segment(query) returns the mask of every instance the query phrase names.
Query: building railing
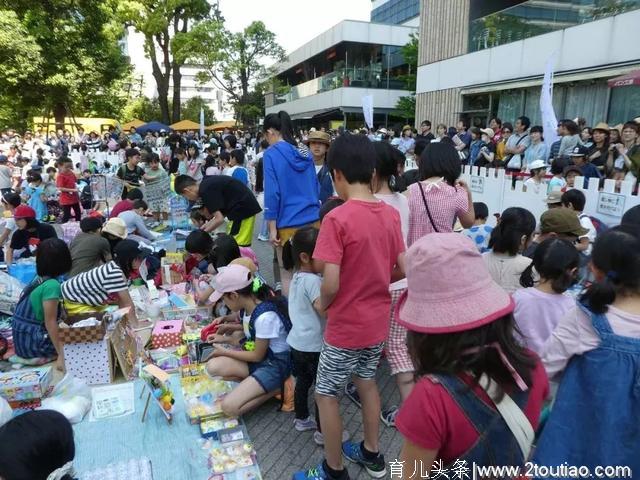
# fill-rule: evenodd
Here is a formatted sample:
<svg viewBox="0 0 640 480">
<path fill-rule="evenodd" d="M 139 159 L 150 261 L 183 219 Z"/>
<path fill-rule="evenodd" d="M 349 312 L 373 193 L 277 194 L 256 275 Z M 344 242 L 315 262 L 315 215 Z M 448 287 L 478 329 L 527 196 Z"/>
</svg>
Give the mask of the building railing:
<svg viewBox="0 0 640 480">
<path fill-rule="evenodd" d="M 479 18 L 470 22 L 469 36 L 469 51 L 472 52 L 494 47 L 577 25 L 616 15 L 640 8 L 640 0 L 531 0 L 495 13 Z"/>
<path fill-rule="evenodd" d="M 387 71 L 383 71 L 381 66 L 375 66 L 359 68 L 355 67 L 339 69 L 330 73 L 289 88 L 287 92 L 276 97 L 275 103 L 280 104 L 285 103 L 324 92 L 346 87 L 363 88 L 388 89 L 405 89 L 405 81 L 401 76 L 393 75 Z"/>
</svg>

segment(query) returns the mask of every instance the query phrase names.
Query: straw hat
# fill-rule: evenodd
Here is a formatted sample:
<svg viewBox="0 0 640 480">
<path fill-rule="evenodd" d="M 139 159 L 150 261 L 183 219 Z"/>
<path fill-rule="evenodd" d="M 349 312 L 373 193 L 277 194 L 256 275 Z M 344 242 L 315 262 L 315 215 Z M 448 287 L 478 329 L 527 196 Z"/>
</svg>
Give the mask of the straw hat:
<svg viewBox="0 0 640 480">
<path fill-rule="evenodd" d="M 455 233 L 444 233 L 435 235 L 426 235 L 411 246 L 406 255 L 406 273 L 408 288 L 398 302 L 396 312 L 398 323 L 415 332 L 438 334 L 460 332 L 477 328 L 490 323 L 512 312 L 515 306 L 509 294 L 493 281 L 484 261 L 475 244 L 466 236 Z M 465 282 L 460 283 L 460 278 L 465 278 Z"/>
<path fill-rule="evenodd" d="M 491 139 L 493 139 L 495 135 L 495 133 L 493 129 L 491 128 L 487 128 L 483 129 L 480 129 L 480 132 L 485 133 Z"/>
<path fill-rule="evenodd" d="M 407 130 L 409 130 L 413 131 L 413 128 L 409 125 L 405 125 L 402 129 L 402 133 L 403 133 Z"/>
<path fill-rule="evenodd" d="M 305 142 L 307 145 L 312 142 L 328 144 L 329 146 L 331 142 L 331 138 L 329 134 L 325 132 L 319 131 L 315 131 L 309 133 Z"/>
<path fill-rule="evenodd" d="M 603 131 L 604 132 L 608 134 L 610 130 L 610 128 L 608 124 L 603 122 L 599 122 L 593 129 L 594 131 L 597 130 Z"/>
<path fill-rule="evenodd" d="M 103 225 L 102 232 L 111 234 L 116 237 L 124 240 L 127 236 L 126 224 L 122 219 L 118 218 L 111 218 Z"/>
</svg>

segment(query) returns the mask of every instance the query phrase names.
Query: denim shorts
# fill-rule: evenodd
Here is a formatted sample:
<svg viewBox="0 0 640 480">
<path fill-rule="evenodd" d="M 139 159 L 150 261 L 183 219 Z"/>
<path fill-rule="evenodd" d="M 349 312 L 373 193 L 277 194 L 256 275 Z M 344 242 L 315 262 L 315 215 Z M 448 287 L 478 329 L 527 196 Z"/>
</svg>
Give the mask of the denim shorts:
<svg viewBox="0 0 640 480">
<path fill-rule="evenodd" d="M 325 342 L 321 351 L 316 380 L 316 393 L 335 398 L 343 389 L 353 375 L 362 379 L 374 379 L 377 370 L 383 348 L 384 342 L 368 347 L 357 349 L 349 349 L 331 346 Z"/>
<path fill-rule="evenodd" d="M 281 388 L 286 380 L 291 374 L 290 351 L 275 353 L 268 349 L 267 357 L 262 361 L 258 363 L 248 363 L 250 375 L 259 383 L 266 393 L 272 392 Z"/>
</svg>

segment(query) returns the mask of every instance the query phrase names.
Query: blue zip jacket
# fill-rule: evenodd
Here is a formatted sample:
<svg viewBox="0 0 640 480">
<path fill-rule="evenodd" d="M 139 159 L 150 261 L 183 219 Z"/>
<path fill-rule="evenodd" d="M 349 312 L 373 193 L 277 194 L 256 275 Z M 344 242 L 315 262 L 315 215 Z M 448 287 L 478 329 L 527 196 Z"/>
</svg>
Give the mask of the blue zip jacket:
<svg viewBox="0 0 640 480">
<path fill-rule="evenodd" d="M 266 220 L 275 220 L 278 228 L 296 227 L 316 222 L 319 218 L 319 185 L 312 157 L 306 149 L 299 149 L 285 141 L 281 141 L 271 146 L 265 151 L 264 160 L 264 180 L 265 202 L 264 215 Z"/>
</svg>

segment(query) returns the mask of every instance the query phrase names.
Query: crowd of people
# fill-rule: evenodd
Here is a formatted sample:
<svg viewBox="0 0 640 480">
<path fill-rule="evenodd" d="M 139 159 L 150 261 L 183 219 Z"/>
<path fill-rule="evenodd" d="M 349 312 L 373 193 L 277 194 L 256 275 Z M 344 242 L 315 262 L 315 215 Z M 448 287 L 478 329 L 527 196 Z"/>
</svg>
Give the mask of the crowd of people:
<svg viewBox="0 0 640 480">
<path fill-rule="evenodd" d="M 221 403 L 226 414 L 241 415 L 293 387 L 294 428 L 324 447 L 324 458 L 314 467 L 294 474 L 296 480 L 349 479 L 344 460 L 361 465 L 373 479 L 386 477 L 388 465 L 379 443 L 380 423 L 399 429 L 404 441 L 400 457 L 406 479 L 418 464 L 433 473 L 438 466 L 522 466 L 529 458 L 541 465 L 622 465 L 640 469 L 635 450 L 639 431 L 634 416 L 640 407 L 634 394 L 640 351 L 640 207 L 627 210 L 620 226 L 605 226 L 585 213 L 585 195 L 575 187 L 575 176 L 621 179 L 637 178 L 640 165 L 637 122 L 629 121 L 619 130 L 600 123 L 592 130 L 569 119 L 559 122 L 560 140 L 547 152 L 541 127 L 531 126 L 528 117 L 519 117 L 513 125 L 494 118 L 488 128 L 468 129 L 462 120 L 454 131 L 424 120 L 417 135 L 409 125 L 391 139 L 387 131 L 295 131 L 287 112 L 267 115 L 260 134 L 235 135 L 227 131 L 214 142 L 183 135 L 167 154 L 153 152 L 162 136 L 142 138 L 133 131 L 122 143 L 123 161 L 115 173 L 126 183 L 125 197 L 112 208 L 109 220 L 90 213 L 80 221 L 81 232 L 67 247 L 51 226 L 41 222 L 21 192 L 39 185 L 12 185 L 3 198 L 9 217 L 9 260 L 20 254 L 35 255 L 38 275 L 18 304 L 13 325 L 17 356 L 39 362 L 62 357 L 57 332 L 59 302 L 72 312 L 97 311 L 109 302 L 132 305 L 127 286 L 137 278 L 157 280 L 159 259 L 144 246 L 153 241 L 142 218 L 149 209 L 138 186 L 163 172 L 175 176 L 173 190 L 189 202 L 194 229 L 186 239 L 186 271 L 194 276 L 197 301 L 213 307 L 214 319 L 202 339 L 215 346 L 205 360 L 208 374 L 239 382 Z M 474 201 L 472 191 L 460 178 L 463 165 L 504 167 L 512 173 L 531 172 L 526 188 L 548 188 L 547 209 L 539 218 L 520 206 L 504 210 L 493 227 L 487 205 Z M 257 215 L 265 211 L 258 239 L 273 244 L 275 285 L 269 285 L 252 249 Z M 77 193 L 71 183 L 74 166 L 61 146 L 55 174 L 66 221 L 74 205 L 62 195 Z M 346 395 L 362 410 L 363 439 L 355 442 L 343 425 L 339 396 Z M 400 405 L 382 405 L 376 381 L 383 355 L 398 386 Z M 11 422 L 0 430 L 0 442 L 17 431 Z M 418 168 L 405 171 L 406 156 L 414 156 Z M 158 221 L 166 211 L 152 207 Z M 310 409 L 308 392 L 316 392 Z"/>
</svg>

